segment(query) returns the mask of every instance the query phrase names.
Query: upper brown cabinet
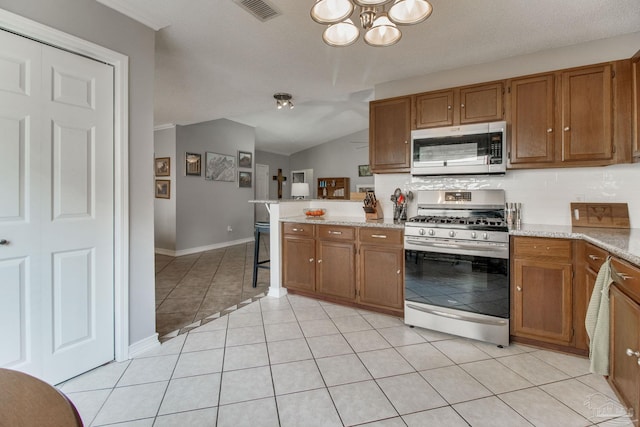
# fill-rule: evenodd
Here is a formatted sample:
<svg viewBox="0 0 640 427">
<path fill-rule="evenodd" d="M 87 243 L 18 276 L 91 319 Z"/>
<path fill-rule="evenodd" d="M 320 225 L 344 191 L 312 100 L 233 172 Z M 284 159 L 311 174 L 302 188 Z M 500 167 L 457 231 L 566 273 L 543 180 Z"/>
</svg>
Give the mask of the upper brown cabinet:
<svg viewBox="0 0 640 427">
<path fill-rule="evenodd" d="M 453 125 L 454 111 L 453 113 L 454 97 L 454 90 L 432 92 L 416 95 L 414 99 L 413 120 L 417 129 L 436 127 L 443 127 Z"/>
<path fill-rule="evenodd" d="M 503 116 L 503 86 L 502 82 L 464 87 L 459 89 L 460 95 L 460 123 L 465 124 L 486 122 L 502 120 Z"/>
<path fill-rule="evenodd" d="M 611 64 L 601 66 L 579 69 L 562 73 L 561 134 L 562 162 L 578 161 L 611 160 L 613 150 L 612 127 L 612 75 Z"/>
<path fill-rule="evenodd" d="M 510 151 L 510 165 L 531 164 L 552 164 L 555 160 L 555 145 L 554 141 L 555 117 L 555 76 L 551 74 L 515 79 L 508 82 L 510 92 L 509 103 L 509 120 L 511 124 Z"/>
<path fill-rule="evenodd" d="M 632 77 L 633 111 L 632 110 L 633 133 L 633 158 L 640 158 L 640 50 L 632 59 L 632 67 L 631 71 Z"/>
<path fill-rule="evenodd" d="M 627 116 L 630 106 L 629 89 L 629 65 L 623 61 L 565 70 L 544 74 L 511 79 L 507 81 L 507 120 L 510 124 L 509 168 L 532 168 L 582 166 L 599 166 L 630 161 L 630 127 Z"/>
<path fill-rule="evenodd" d="M 369 152 L 371 171 L 376 173 L 410 172 L 411 100 L 410 96 L 370 102 L 370 125 Z"/>
<path fill-rule="evenodd" d="M 503 120 L 503 86 L 502 82 L 469 86 L 414 95 L 414 107 L 412 111 L 412 122 L 415 129 L 449 126 L 460 124 L 467 124 Z"/>
</svg>

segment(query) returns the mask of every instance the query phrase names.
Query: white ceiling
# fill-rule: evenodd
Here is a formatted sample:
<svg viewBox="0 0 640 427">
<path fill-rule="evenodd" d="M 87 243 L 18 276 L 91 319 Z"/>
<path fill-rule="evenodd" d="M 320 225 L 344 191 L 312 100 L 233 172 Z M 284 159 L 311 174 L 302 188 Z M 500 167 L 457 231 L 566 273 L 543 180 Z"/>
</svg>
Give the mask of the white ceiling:
<svg viewBox="0 0 640 427">
<path fill-rule="evenodd" d="M 373 88 L 377 84 L 593 40 L 640 31 L 640 5 L 638 0 L 431 0 L 434 10 L 432 16 L 422 24 L 402 28 L 403 37 L 397 45 L 385 48 L 369 47 L 361 40 L 347 48 L 331 48 L 320 41 L 323 27 L 311 20 L 309 12 L 314 0 L 266 0 L 282 14 L 264 23 L 230 0 L 97 0 L 156 29 L 155 124 L 188 124 L 225 118 L 256 127 L 256 149 L 285 154 L 289 154 L 366 129 L 368 125 L 368 103 L 373 97 Z M 295 106 L 293 110 L 276 110 L 273 95 L 276 91 L 293 94 Z"/>
</svg>

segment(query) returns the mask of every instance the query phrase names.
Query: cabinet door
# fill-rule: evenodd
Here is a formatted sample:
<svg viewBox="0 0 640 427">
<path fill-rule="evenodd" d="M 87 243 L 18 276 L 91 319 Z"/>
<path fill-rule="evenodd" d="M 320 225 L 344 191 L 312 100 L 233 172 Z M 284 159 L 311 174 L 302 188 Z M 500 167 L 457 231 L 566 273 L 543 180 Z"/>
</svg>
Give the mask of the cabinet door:
<svg viewBox="0 0 640 427">
<path fill-rule="evenodd" d="M 555 149 L 554 137 L 556 133 L 554 122 L 554 106 L 555 92 L 554 75 L 551 74 L 529 78 L 515 79 L 510 82 L 510 104 L 509 113 L 511 125 L 510 150 L 510 163 L 514 165 L 525 164 L 553 163 L 555 159 L 554 153 Z"/>
<path fill-rule="evenodd" d="M 493 84 L 464 87 L 460 89 L 460 123 L 463 124 L 485 122 L 502 120 L 503 116 L 503 83 L 493 83 Z"/>
<path fill-rule="evenodd" d="M 318 240 L 317 245 L 317 292 L 329 296 L 351 301 L 355 299 L 355 248 L 354 244 L 340 241 Z"/>
<path fill-rule="evenodd" d="M 371 101 L 370 106 L 370 140 L 369 151 L 371 170 L 377 173 L 410 172 L 410 166 L 411 98 L 406 97 L 377 101 Z"/>
<path fill-rule="evenodd" d="M 453 126 L 453 114 L 454 90 L 447 90 L 416 95 L 414 99 L 413 122 L 417 129 L 434 127 Z"/>
<path fill-rule="evenodd" d="M 514 287 L 513 291 L 514 305 L 514 335 L 539 339 L 550 342 L 569 344 L 572 339 L 572 265 L 568 263 L 553 263 L 533 260 L 517 259 L 514 262 Z"/>
<path fill-rule="evenodd" d="M 611 325 L 610 349 L 611 353 L 609 381 L 617 391 L 623 402 L 627 407 L 632 409 L 634 415 L 640 414 L 640 358 L 633 353 L 640 351 L 640 306 L 620 291 L 616 286 L 612 286 L 610 291 Z M 629 350 L 631 354 L 627 354 Z"/>
<path fill-rule="evenodd" d="M 309 291 L 315 291 L 315 240 L 312 238 L 301 238 L 285 236 L 283 240 L 283 285 L 287 288 Z"/>
<path fill-rule="evenodd" d="M 612 159 L 613 144 L 612 133 L 612 81 L 611 64 L 594 67 L 562 72 L 562 162 L 597 160 L 607 160 Z"/>
<path fill-rule="evenodd" d="M 402 309 L 404 305 L 403 286 L 403 256 L 404 250 L 400 247 L 389 247 L 369 245 L 360 245 L 360 284 L 358 294 L 358 303 L 396 309 Z"/>
</svg>

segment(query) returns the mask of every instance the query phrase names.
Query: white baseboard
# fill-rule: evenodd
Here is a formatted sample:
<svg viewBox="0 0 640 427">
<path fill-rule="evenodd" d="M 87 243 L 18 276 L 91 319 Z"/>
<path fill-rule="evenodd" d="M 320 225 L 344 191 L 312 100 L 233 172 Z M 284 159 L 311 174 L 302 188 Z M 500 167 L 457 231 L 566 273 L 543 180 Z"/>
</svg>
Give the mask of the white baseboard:
<svg viewBox="0 0 640 427">
<path fill-rule="evenodd" d="M 155 248 L 155 253 L 174 257 L 188 255 L 201 252 L 242 244 L 252 242 L 255 240 L 253 236 L 249 238 L 241 239 L 238 240 L 220 243 L 204 246 L 180 250 L 174 250 L 159 248 Z"/>
<path fill-rule="evenodd" d="M 129 346 L 129 358 L 134 358 L 161 345 L 158 339 L 158 334 L 156 333 L 151 336 L 134 343 Z"/>
</svg>

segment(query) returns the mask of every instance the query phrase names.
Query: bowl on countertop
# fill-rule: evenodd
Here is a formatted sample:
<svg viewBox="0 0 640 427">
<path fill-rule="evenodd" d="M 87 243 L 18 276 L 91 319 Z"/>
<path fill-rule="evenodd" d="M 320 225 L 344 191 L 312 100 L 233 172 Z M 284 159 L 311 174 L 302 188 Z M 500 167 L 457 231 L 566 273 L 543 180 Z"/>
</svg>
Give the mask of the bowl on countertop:
<svg viewBox="0 0 640 427">
<path fill-rule="evenodd" d="M 307 218 L 318 218 L 322 217 L 326 213 L 326 209 L 322 208 L 304 208 L 303 211 Z"/>
</svg>

